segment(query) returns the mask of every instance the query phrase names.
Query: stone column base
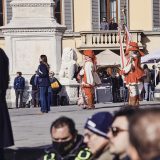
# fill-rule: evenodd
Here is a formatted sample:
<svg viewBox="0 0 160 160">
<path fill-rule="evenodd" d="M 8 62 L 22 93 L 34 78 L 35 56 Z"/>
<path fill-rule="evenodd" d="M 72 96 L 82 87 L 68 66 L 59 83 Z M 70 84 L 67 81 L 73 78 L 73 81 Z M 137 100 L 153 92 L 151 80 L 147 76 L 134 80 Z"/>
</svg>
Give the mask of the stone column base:
<svg viewBox="0 0 160 160">
<path fill-rule="evenodd" d="M 60 94 L 60 97 L 65 96 L 67 98 L 68 104 L 74 105 L 72 104 L 77 104 L 78 96 L 78 89 L 79 85 L 76 80 L 70 80 L 63 78 L 65 79 L 60 79 L 60 83 L 61 83 L 63 87 L 62 86 L 62 90 Z"/>
</svg>

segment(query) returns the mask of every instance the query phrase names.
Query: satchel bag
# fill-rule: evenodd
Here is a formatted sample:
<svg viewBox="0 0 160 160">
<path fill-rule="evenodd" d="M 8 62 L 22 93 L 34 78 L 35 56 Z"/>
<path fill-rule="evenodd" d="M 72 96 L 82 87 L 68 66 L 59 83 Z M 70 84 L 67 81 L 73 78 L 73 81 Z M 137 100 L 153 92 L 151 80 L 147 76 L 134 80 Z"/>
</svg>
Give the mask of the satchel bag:
<svg viewBox="0 0 160 160">
<path fill-rule="evenodd" d="M 95 84 L 96 85 L 101 85 L 102 83 L 100 78 L 98 74 L 96 73 L 98 72 L 93 72 L 93 76 Z"/>
<path fill-rule="evenodd" d="M 56 81 L 51 83 L 51 87 L 52 89 L 56 89 L 60 88 L 60 86 L 58 82 L 59 81 Z"/>
</svg>

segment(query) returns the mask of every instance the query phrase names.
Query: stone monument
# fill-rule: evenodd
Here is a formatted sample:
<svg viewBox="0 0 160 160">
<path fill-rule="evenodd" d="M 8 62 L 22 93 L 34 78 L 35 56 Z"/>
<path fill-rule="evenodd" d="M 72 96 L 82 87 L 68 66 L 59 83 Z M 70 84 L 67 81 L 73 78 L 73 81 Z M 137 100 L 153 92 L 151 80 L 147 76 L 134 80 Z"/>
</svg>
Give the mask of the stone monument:
<svg viewBox="0 0 160 160">
<path fill-rule="evenodd" d="M 59 73 L 60 81 L 63 87 L 61 92 L 61 96 L 66 96 L 69 104 L 77 104 L 78 94 L 78 87 L 79 85 L 74 77 L 75 73 L 77 70 L 77 65 L 76 63 L 77 59 L 77 55 L 74 49 L 70 48 L 66 48 L 63 50 L 62 59 L 61 68 Z"/>
<path fill-rule="evenodd" d="M 48 59 L 48 63 L 49 63 L 52 70 L 58 75 L 60 66 L 61 56 L 62 40 L 62 36 L 66 28 L 65 26 L 58 24 L 54 18 L 54 0 L 12 0 L 11 4 L 12 10 L 12 17 L 11 22 L 1 28 L 3 33 L 5 37 L 5 42 L 6 46 L 5 50 L 9 58 L 10 64 L 10 68 L 11 82 L 10 84 L 12 90 L 13 86 L 13 79 L 17 71 L 22 71 L 23 75 L 28 81 L 37 68 L 39 64 L 39 55 L 43 54 L 47 55 Z M 10 98 L 13 103 L 15 100 L 15 93 L 11 90 L 10 94 Z"/>
</svg>

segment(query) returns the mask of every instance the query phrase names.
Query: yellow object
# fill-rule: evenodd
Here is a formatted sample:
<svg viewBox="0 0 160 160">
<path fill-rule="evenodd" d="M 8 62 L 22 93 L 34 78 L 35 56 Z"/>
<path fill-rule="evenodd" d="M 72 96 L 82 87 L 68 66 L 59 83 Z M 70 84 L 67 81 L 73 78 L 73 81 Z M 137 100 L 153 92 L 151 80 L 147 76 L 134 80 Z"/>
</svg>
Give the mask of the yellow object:
<svg viewBox="0 0 160 160">
<path fill-rule="evenodd" d="M 58 82 L 56 81 L 52 83 L 51 82 L 51 87 L 52 89 L 56 89 L 60 87 Z"/>
</svg>

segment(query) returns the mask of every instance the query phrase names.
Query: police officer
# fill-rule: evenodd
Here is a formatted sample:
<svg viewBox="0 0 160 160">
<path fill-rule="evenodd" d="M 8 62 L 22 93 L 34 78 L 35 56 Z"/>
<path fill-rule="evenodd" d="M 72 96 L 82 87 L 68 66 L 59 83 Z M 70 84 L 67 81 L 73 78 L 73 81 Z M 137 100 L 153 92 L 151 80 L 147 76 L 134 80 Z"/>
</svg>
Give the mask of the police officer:
<svg viewBox="0 0 160 160">
<path fill-rule="evenodd" d="M 83 136 L 78 134 L 76 129 L 75 128 L 75 124 L 72 119 L 65 117 L 60 117 L 52 123 L 50 130 L 52 141 L 52 146 L 45 151 L 45 155 L 38 160 L 89 160 L 91 156 L 91 153 L 83 142 Z"/>
</svg>

